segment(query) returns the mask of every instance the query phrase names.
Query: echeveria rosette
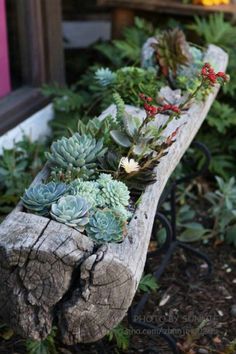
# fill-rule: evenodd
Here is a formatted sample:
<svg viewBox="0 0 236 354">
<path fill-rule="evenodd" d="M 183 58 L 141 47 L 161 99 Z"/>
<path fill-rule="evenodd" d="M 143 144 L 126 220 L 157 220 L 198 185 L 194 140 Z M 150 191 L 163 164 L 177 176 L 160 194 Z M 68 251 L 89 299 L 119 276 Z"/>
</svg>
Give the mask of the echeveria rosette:
<svg viewBox="0 0 236 354">
<path fill-rule="evenodd" d="M 49 182 L 48 184 L 41 183 L 33 186 L 26 190 L 22 198 L 22 202 L 25 208 L 32 211 L 37 214 L 44 216 L 48 214 L 50 210 L 51 206 L 55 202 L 66 193 L 68 192 L 68 187 L 66 184 L 62 183 Z"/>
<path fill-rule="evenodd" d="M 73 194 L 78 195 L 84 198 L 92 207 L 96 207 L 104 205 L 103 204 L 103 199 L 100 194 L 100 190 L 99 183 L 96 181 L 84 181 L 81 179 L 75 179 L 71 184 L 71 186 L 73 190 Z"/>
<path fill-rule="evenodd" d="M 101 174 L 98 179 L 97 182 L 100 184 L 101 188 L 101 196 L 103 199 L 105 207 L 106 206 L 111 207 L 120 206 L 118 205 L 127 206 L 129 205 L 130 194 L 128 189 L 126 185 L 122 182 L 115 180 L 113 180 L 111 176 L 106 174 Z"/>
<path fill-rule="evenodd" d="M 58 169 L 66 172 L 71 171 L 72 176 L 88 178 L 93 174 L 96 168 L 96 162 L 99 157 L 103 156 L 106 150 L 103 146 L 103 139 L 97 140 L 89 135 L 81 135 L 78 133 L 76 133 L 69 138 L 64 137 L 61 139 L 54 142 L 51 147 L 51 152 L 46 153 L 49 162 Z"/>
<path fill-rule="evenodd" d="M 89 211 L 91 207 L 83 197 L 77 196 L 68 195 L 59 199 L 57 203 L 52 204 L 51 211 L 51 217 L 58 222 L 63 223 L 78 230 L 78 231 L 83 232 L 86 224 L 89 222 Z"/>
<path fill-rule="evenodd" d="M 89 222 L 86 228 L 87 235 L 97 243 L 100 244 L 112 242 L 116 243 L 123 241 L 126 230 L 124 221 L 120 217 L 120 216 L 113 211 L 108 209 L 98 210 L 90 217 Z"/>
</svg>

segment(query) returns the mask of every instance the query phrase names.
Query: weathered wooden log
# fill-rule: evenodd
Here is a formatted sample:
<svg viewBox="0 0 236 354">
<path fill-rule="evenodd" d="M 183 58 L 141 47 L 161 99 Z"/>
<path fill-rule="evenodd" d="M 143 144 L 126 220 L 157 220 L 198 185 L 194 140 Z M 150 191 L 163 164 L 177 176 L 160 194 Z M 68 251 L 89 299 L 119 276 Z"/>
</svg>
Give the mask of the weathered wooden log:
<svg viewBox="0 0 236 354">
<path fill-rule="evenodd" d="M 127 312 L 134 296 L 144 268 L 149 243 L 156 209 L 160 196 L 170 176 L 201 126 L 218 91 L 217 86 L 204 102 L 193 104 L 189 111 L 178 120 L 174 121 L 168 126 L 166 134 L 173 132 L 177 127 L 181 126 L 175 143 L 170 148 L 167 156 L 162 159 L 156 170 L 157 182 L 147 187 L 132 219 L 129 224 L 127 238 L 121 244 L 112 244 L 96 247 L 90 239 L 69 227 L 46 218 L 23 212 L 21 203 L 7 218 L 0 226 L 0 276 L 1 280 L 0 295 L 0 315 L 16 332 L 25 337 L 37 339 L 42 339 L 50 332 L 53 323 L 57 324 L 64 342 L 70 344 L 81 342 L 92 342 L 101 338 L 120 322 Z M 206 54 L 205 60 L 211 62 L 217 70 L 225 71 L 227 64 L 227 54 L 216 46 L 210 46 Z M 47 166 L 38 176 L 33 183 L 37 183 L 48 175 Z M 127 106 L 128 110 L 143 116 L 143 112 L 133 107 Z M 108 113 L 115 114 L 115 107 L 111 106 L 101 117 Z M 159 116 L 158 123 L 162 122 L 167 118 Z"/>
</svg>

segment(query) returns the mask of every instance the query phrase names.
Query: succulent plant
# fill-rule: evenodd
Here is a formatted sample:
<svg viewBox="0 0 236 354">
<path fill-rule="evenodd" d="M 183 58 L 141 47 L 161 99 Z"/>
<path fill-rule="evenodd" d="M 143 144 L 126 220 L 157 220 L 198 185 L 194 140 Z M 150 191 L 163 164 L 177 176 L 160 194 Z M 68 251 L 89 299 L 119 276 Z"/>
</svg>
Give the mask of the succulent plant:
<svg viewBox="0 0 236 354">
<path fill-rule="evenodd" d="M 125 112 L 123 118 L 123 130 L 111 130 L 110 134 L 112 138 L 116 143 L 122 147 L 126 148 L 130 148 L 131 146 L 133 144 L 133 150 L 132 151 L 134 155 L 146 155 L 152 153 L 148 145 L 149 141 L 150 141 L 154 138 L 150 134 L 150 130 L 149 132 L 147 128 L 147 135 L 138 133 L 138 130 L 142 123 L 141 118 L 137 117 Z M 132 142 L 136 141 L 136 145 Z M 144 126 L 143 129 L 144 131 Z"/>
<path fill-rule="evenodd" d="M 119 242 L 123 240 L 125 233 L 125 224 L 121 218 L 115 212 L 110 210 L 105 209 L 103 210 L 98 210 L 89 218 L 89 223 L 86 227 L 86 231 L 88 236 L 92 238 L 96 243 L 100 244 L 108 242 Z"/>
<path fill-rule="evenodd" d="M 101 69 L 97 69 L 95 73 L 95 78 L 100 85 L 104 87 L 108 86 L 114 83 L 116 79 L 116 74 L 112 72 L 109 68 L 99 68 Z"/>
<path fill-rule="evenodd" d="M 89 135 L 80 135 L 79 133 L 75 133 L 72 137 L 68 138 L 63 137 L 62 139 L 58 140 L 52 144 L 50 153 L 45 153 L 49 161 L 53 165 L 58 169 L 66 172 L 68 174 L 70 170 L 74 177 L 80 177 L 87 178 L 93 174 L 96 166 L 95 162 L 97 158 L 101 156 L 105 153 L 106 149 L 103 148 L 103 138 L 97 141 Z"/>
<path fill-rule="evenodd" d="M 126 185 L 122 182 L 115 180 L 112 179 L 111 175 L 107 174 L 101 174 L 98 179 L 97 181 L 101 187 L 101 198 L 102 196 L 104 206 L 110 207 L 123 206 L 128 206 L 130 196 L 129 191 Z"/>
<path fill-rule="evenodd" d="M 192 60 L 192 56 L 188 42 L 186 40 L 185 35 L 181 29 L 177 28 L 173 28 L 175 29 L 163 31 L 157 38 L 157 44 L 153 44 L 156 51 L 156 55 L 158 64 L 159 64 L 164 75 L 167 76 L 171 73 L 175 76 L 179 65 L 185 65 L 189 64 Z"/>
<path fill-rule="evenodd" d="M 49 212 L 52 203 L 54 203 L 68 191 L 68 187 L 66 184 L 62 183 L 49 182 L 48 184 L 41 183 L 33 186 L 26 190 L 24 195 L 21 199 L 25 208 L 34 212 L 40 215 L 47 215 Z"/>
<path fill-rule="evenodd" d="M 81 232 L 83 232 L 85 227 L 89 220 L 89 215 L 88 213 L 91 207 L 86 201 L 85 199 L 79 196 L 68 195 L 60 198 L 57 203 L 52 204 L 51 209 L 51 214 L 50 212 L 52 218 L 57 221 L 65 224 L 72 227 Z"/>
<path fill-rule="evenodd" d="M 119 166 L 119 161 L 120 163 L 121 156 L 117 151 L 109 150 L 102 156 L 103 157 L 98 158 L 99 167 L 103 170 L 117 171 Z"/>
<path fill-rule="evenodd" d="M 111 208 L 111 209 L 115 214 L 119 215 L 120 219 L 124 222 L 127 222 L 127 220 L 131 219 L 132 215 L 133 215 L 131 211 L 127 210 L 128 209 L 121 205 L 116 206 L 115 208 Z"/>
<path fill-rule="evenodd" d="M 115 128 L 117 125 L 116 119 L 117 118 L 110 114 L 101 119 L 100 119 L 96 117 L 92 119 L 91 119 L 86 123 L 85 123 L 81 120 L 78 121 L 77 129 L 79 134 L 82 135 L 90 135 L 97 140 L 103 138 L 104 142 L 104 144 L 108 146 L 110 144 L 111 140 L 110 134 L 110 130 Z"/>
<path fill-rule="evenodd" d="M 75 179 L 71 184 L 71 185 L 74 190 L 75 195 L 78 195 L 82 197 L 93 207 L 103 206 L 103 199 L 101 196 L 100 192 L 99 183 L 96 181 L 84 181 L 80 179 Z"/>
<path fill-rule="evenodd" d="M 137 171 L 137 174 L 127 175 L 127 173 L 121 174 L 119 174 L 119 179 L 127 185 L 130 190 L 132 190 L 143 191 L 146 187 L 146 186 L 155 182 L 156 180 L 156 175 L 154 171 L 153 173 L 153 169 L 157 163 L 155 164 L 154 164 L 150 167 L 144 170 Z M 118 169 L 118 166 L 121 159 L 121 156 L 116 152 L 112 151 L 108 151 L 102 158 L 99 158 L 99 165 L 101 169 L 109 171 L 114 171 L 115 173 Z"/>
</svg>

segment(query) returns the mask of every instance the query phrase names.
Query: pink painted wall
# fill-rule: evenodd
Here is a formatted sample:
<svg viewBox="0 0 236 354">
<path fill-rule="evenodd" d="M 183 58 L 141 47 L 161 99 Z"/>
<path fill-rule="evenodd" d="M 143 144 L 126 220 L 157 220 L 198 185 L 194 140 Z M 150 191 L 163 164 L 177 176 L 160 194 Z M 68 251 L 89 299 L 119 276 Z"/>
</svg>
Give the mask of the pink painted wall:
<svg viewBox="0 0 236 354">
<path fill-rule="evenodd" d="M 0 97 L 2 97 L 9 93 L 11 89 L 10 84 L 9 62 L 8 55 L 8 51 L 7 32 L 6 15 L 5 0 L 0 0 Z"/>
</svg>

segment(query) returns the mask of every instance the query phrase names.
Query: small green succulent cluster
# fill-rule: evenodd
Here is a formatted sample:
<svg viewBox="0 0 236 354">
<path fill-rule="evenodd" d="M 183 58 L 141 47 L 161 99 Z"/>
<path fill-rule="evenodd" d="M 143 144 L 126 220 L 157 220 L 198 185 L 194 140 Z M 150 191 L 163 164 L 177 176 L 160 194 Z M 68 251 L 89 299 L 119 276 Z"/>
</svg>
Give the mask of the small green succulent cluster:
<svg viewBox="0 0 236 354">
<path fill-rule="evenodd" d="M 75 179 L 71 184 L 71 186 L 74 191 L 75 195 L 78 195 L 86 199 L 87 202 L 94 208 L 100 206 L 101 206 L 102 202 L 102 197 L 101 199 L 99 185 L 97 181 L 84 181 L 81 179 Z"/>
<path fill-rule="evenodd" d="M 78 125 L 77 128 L 78 132 L 81 136 L 84 135 L 89 135 L 98 140 L 102 138 L 104 142 L 104 145 L 109 146 L 111 143 L 110 130 L 118 125 L 117 124 L 116 118 L 111 115 L 107 115 L 104 119 L 100 119 L 96 117 L 92 119 L 91 119 L 86 123 L 85 123 L 81 120 L 78 121 Z"/>
<path fill-rule="evenodd" d="M 81 232 L 83 232 L 86 224 L 88 224 L 89 220 L 89 214 L 90 206 L 85 199 L 79 196 L 68 195 L 68 196 L 61 197 L 57 203 L 52 204 L 51 211 L 51 217 L 57 221 L 65 224 L 72 227 Z"/>
<path fill-rule="evenodd" d="M 125 233 L 125 223 L 116 212 L 108 209 L 98 210 L 90 217 L 88 225 L 86 227 L 86 231 L 89 237 L 93 239 L 96 243 L 101 244 L 107 242 L 120 242 L 123 240 Z"/>
<path fill-rule="evenodd" d="M 57 200 L 68 192 L 68 186 L 63 183 L 58 183 L 50 182 L 46 184 L 41 183 L 33 186 L 26 190 L 22 198 L 22 202 L 25 208 L 39 215 L 46 216 L 49 212 L 52 204 L 56 202 Z"/>
<path fill-rule="evenodd" d="M 57 174 L 59 178 L 65 174 L 67 177 L 71 175 L 71 178 L 82 177 L 86 179 L 90 177 L 94 174 L 96 166 L 96 160 L 104 154 L 106 150 L 103 146 L 103 139 L 99 139 L 98 141 L 90 135 L 81 135 L 78 133 L 76 133 L 69 138 L 63 138 L 54 142 L 51 147 L 51 152 L 46 153 L 48 160 L 54 168 L 54 178 Z"/>
<path fill-rule="evenodd" d="M 122 182 L 114 180 L 111 175 L 107 174 L 100 174 L 99 178 L 95 181 L 85 181 L 78 179 L 72 182 L 71 187 L 75 191 L 76 195 L 82 196 L 94 208 L 108 208 L 117 212 L 124 221 L 125 221 L 131 217 L 131 213 L 126 208 L 129 204 L 130 195 L 127 186 Z"/>
</svg>

